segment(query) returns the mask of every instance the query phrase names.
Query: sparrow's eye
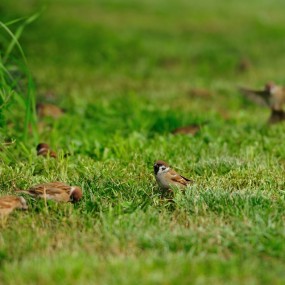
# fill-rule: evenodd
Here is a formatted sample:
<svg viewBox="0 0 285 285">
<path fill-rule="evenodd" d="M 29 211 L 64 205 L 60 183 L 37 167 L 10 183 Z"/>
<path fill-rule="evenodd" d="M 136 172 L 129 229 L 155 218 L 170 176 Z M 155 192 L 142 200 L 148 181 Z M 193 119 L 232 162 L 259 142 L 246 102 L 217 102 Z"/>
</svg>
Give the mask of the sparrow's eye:
<svg viewBox="0 0 285 285">
<path fill-rule="evenodd" d="M 163 166 L 160 168 L 164 171 L 166 168 L 167 167 Z"/>
</svg>

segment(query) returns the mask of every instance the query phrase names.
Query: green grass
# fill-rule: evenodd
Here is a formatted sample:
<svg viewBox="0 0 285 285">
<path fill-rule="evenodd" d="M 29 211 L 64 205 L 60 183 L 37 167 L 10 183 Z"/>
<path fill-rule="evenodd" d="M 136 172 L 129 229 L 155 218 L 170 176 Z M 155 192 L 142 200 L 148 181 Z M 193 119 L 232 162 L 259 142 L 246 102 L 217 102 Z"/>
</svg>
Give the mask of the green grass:
<svg viewBox="0 0 285 285">
<path fill-rule="evenodd" d="M 285 5 L 282 0 L 225 1 L 204 0 L 198 1 L 106 0 L 102 1 L 50 0 L 41 16 L 25 29 L 20 41 L 34 79 L 38 102 L 51 102 L 65 108 L 66 114 L 58 120 L 44 119 L 39 121 L 45 125 L 39 131 L 39 137 L 33 133 L 23 140 L 25 109 L 17 100 L 4 111 L 7 124 L 1 131 L 0 195 L 13 193 L 14 186 L 24 188 L 46 181 L 60 180 L 81 186 L 84 191 L 84 199 L 78 205 L 47 204 L 27 197 L 30 209 L 26 212 L 15 211 L 0 228 L 0 284 L 285 284 L 285 246 L 285 182 L 284 178 L 285 158 L 285 124 L 267 126 L 269 111 L 246 100 L 237 91 L 237 85 L 261 87 L 270 79 L 284 85 L 284 47 Z M 174 204 L 161 199 L 152 172 L 153 161 L 163 158 L 184 175 L 196 181 L 183 195 L 176 193 Z M 32 15 L 42 7 L 35 1 L 19 1 L 3 0 L 0 5 L 1 21 L 7 22 L 15 18 Z M 49 143 L 60 155 L 58 160 L 36 157 L 35 147 L 41 141 Z M 189 124 L 202 125 L 201 131 L 195 136 L 173 136 L 170 132 L 177 127 Z M 209 97 L 190 96 L 192 88 L 209 90 Z M 241 73 L 236 67 L 243 58 L 250 62 L 249 69 Z M 5 145 L 4 140 L 12 140 L 13 144 Z M 68 152 L 72 155 L 64 158 L 63 154 Z M 12 25 L 11 30 L 15 32 L 17 25 Z M 0 33 L 0 40 L 6 37 Z"/>
</svg>

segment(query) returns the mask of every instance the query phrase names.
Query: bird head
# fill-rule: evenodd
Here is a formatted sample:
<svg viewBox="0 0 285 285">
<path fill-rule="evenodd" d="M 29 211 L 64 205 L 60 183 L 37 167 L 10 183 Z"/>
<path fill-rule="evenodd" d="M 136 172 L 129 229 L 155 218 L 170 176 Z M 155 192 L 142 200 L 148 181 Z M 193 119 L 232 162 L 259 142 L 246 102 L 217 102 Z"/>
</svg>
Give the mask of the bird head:
<svg viewBox="0 0 285 285">
<path fill-rule="evenodd" d="M 81 188 L 76 186 L 72 186 L 71 190 L 70 195 L 71 202 L 75 203 L 79 201 L 82 197 L 83 196 Z"/>
<path fill-rule="evenodd" d="M 155 162 L 154 167 L 154 171 L 155 175 L 169 171 L 170 168 L 168 164 L 165 162 L 161 160 L 159 160 Z"/>
<path fill-rule="evenodd" d="M 48 144 L 44 143 L 39 143 L 41 144 L 38 144 L 36 149 L 38 153 L 39 152 L 43 150 L 49 150 L 50 148 Z"/>
<path fill-rule="evenodd" d="M 275 87 L 276 86 L 274 82 L 270 81 L 271 82 L 267 82 L 265 86 L 265 89 L 269 92 L 271 92 Z"/>
</svg>

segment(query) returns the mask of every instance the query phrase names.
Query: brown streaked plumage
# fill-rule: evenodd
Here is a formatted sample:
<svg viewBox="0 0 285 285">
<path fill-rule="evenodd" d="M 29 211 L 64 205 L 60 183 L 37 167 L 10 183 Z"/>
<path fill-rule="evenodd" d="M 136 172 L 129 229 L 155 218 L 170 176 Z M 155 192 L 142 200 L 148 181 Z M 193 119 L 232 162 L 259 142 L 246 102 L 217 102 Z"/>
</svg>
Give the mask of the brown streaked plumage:
<svg viewBox="0 0 285 285">
<path fill-rule="evenodd" d="M 18 190 L 18 192 L 25 193 L 37 198 L 41 198 L 49 200 L 53 200 L 59 202 L 71 202 L 75 203 L 79 201 L 82 197 L 83 196 L 81 188 L 80 188 L 76 186 L 70 186 L 64 183 L 60 182 L 51 182 L 49 183 L 45 183 L 36 185 L 26 190 Z"/>
<path fill-rule="evenodd" d="M 178 174 L 177 172 L 170 168 L 170 167 L 165 161 L 159 160 L 155 162 L 154 167 L 154 173 L 156 180 L 159 185 L 163 190 L 169 191 L 173 190 L 170 188 L 175 187 L 177 187 L 181 189 L 185 188 L 185 187 L 190 184 L 194 182 L 193 181 Z"/>
<path fill-rule="evenodd" d="M 57 157 L 56 153 L 52 150 L 50 148 L 48 144 L 44 143 L 39 143 L 41 144 L 38 144 L 36 149 L 37 151 L 37 155 L 40 156 L 56 158 Z"/>
<path fill-rule="evenodd" d="M 2 196 L 4 197 L 0 197 L 0 217 L 3 217 L 8 215 L 15 209 L 20 209 L 24 210 L 28 209 L 27 203 L 23 197 L 13 196 Z"/>
<path fill-rule="evenodd" d="M 38 103 L 36 106 L 36 110 L 39 117 L 51 117 L 55 119 L 59 118 L 60 117 L 64 114 L 64 111 L 62 109 L 55 105 L 47 103 Z"/>
</svg>

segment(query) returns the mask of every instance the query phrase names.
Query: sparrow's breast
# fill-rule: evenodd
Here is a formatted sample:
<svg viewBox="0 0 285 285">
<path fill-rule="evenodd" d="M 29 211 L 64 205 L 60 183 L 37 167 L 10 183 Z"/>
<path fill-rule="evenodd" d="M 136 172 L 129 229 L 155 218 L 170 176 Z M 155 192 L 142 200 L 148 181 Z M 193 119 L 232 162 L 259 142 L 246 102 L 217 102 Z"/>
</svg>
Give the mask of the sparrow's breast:
<svg viewBox="0 0 285 285">
<path fill-rule="evenodd" d="M 167 178 L 166 174 L 162 173 L 156 175 L 156 179 L 159 185 L 163 188 L 168 189 L 169 187 L 169 180 Z"/>
</svg>

